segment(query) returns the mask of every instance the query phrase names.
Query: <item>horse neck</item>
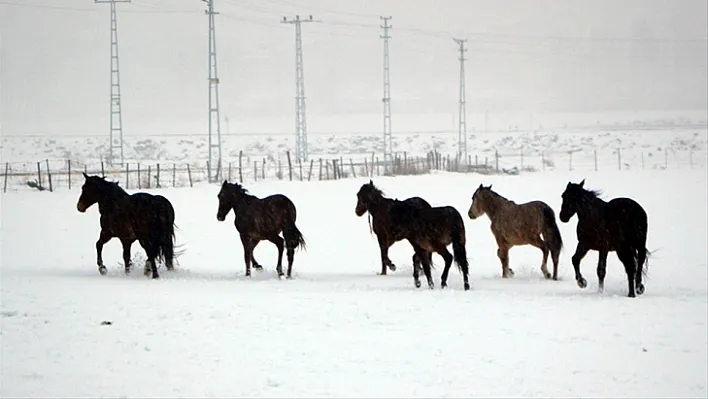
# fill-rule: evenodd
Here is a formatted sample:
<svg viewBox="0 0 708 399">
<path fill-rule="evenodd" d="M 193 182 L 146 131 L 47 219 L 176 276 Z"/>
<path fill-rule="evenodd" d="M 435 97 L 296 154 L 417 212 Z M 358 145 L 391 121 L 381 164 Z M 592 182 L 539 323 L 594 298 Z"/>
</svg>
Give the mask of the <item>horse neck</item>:
<svg viewBox="0 0 708 399">
<path fill-rule="evenodd" d="M 368 210 L 372 217 L 376 217 L 388 211 L 393 200 L 386 198 L 382 196 L 376 196 L 368 205 Z"/>
<path fill-rule="evenodd" d="M 232 202 L 231 207 L 236 214 L 237 208 L 244 207 L 250 208 L 257 202 L 258 198 L 252 195 L 245 193 L 235 193 L 232 197 Z"/>
<path fill-rule="evenodd" d="M 499 210 L 505 205 L 510 202 L 510 201 L 500 196 L 493 193 L 491 193 L 487 196 L 488 200 L 484 202 L 485 211 L 490 219 L 494 218 L 497 215 Z"/>
<path fill-rule="evenodd" d="M 592 219 L 596 218 L 597 214 L 603 211 L 607 205 L 607 202 L 597 197 L 594 197 L 583 202 L 578 208 L 577 212 L 579 220 L 585 220 Z"/>
<path fill-rule="evenodd" d="M 99 199 L 98 203 L 99 209 L 99 213 L 103 214 L 113 212 L 116 208 L 116 203 L 122 199 L 130 195 L 121 189 L 116 189 L 108 191 Z"/>
</svg>

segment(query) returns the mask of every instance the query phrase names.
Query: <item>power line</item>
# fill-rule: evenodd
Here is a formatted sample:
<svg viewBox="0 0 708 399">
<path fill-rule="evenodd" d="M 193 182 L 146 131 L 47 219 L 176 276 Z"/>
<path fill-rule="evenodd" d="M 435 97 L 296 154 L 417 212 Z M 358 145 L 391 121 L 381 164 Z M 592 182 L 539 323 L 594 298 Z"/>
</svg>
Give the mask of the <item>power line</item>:
<svg viewBox="0 0 708 399">
<path fill-rule="evenodd" d="M 214 11 L 214 0 L 201 0 L 207 3 L 208 7 L 205 12 L 208 17 L 209 23 L 209 74 L 208 81 L 209 89 L 208 112 L 208 136 L 209 166 L 208 175 L 209 181 L 219 181 L 221 177 L 222 155 L 220 124 L 219 93 L 218 88 L 219 82 L 217 66 L 216 40 L 215 37 L 215 22 L 214 17 L 219 13 Z M 216 137 L 216 143 L 214 139 L 214 134 Z M 212 170 L 214 171 L 212 180 Z M 214 163 L 215 159 L 217 163 Z"/>
<path fill-rule="evenodd" d="M 111 39 L 110 50 L 110 86 L 109 141 L 109 154 L 108 161 L 109 165 L 113 165 L 116 157 L 119 153 L 120 159 L 120 165 L 124 163 L 122 117 L 122 104 L 120 84 L 118 41 L 117 21 L 116 10 L 116 3 L 129 3 L 131 0 L 95 0 L 95 3 L 110 3 L 110 35 Z"/>
<path fill-rule="evenodd" d="M 296 126 L 295 131 L 296 159 L 305 162 L 308 160 L 308 145 L 307 136 L 306 113 L 304 81 L 304 71 L 302 50 L 301 23 L 306 22 L 315 22 L 310 14 L 309 19 L 300 19 L 299 14 L 293 19 L 288 19 L 284 16 L 281 23 L 291 24 L 295 25 L 296 35 L 295 51 L 296 55 Z"/>
<path fill-rule="evenodd" d="M 466 39 L 462 39 L 452 38 L 458 44 L 459 48 L 460 73 L 459 92 L 459 113 L 458 150 L 458 159 L 461 158 L 459 162 L 463 165 L 466 165 L 468 160 L 468 152 L 466 128 L 466 102 L 465 79 L 465 69 L 464 65 L 466 59 L 464 55 L 467 50 L 465 47 Z"/>
<path fill-rule="evenodd" d="M 383 104 L 383 130 L 384 174 L 388 175 L 393 172 L 393 153 L 392 144 L 391 117 L 390 78 L 389 51 L 389 40 L 391 37 L 388 32 L 392 27 L 389 23 L 392 17 L 379 17 L 385 23 L 380 26 L 383 30 L 383 35 L 379 35 L 383 41 L 383 96 L 382 100 Z"/>
</svg>

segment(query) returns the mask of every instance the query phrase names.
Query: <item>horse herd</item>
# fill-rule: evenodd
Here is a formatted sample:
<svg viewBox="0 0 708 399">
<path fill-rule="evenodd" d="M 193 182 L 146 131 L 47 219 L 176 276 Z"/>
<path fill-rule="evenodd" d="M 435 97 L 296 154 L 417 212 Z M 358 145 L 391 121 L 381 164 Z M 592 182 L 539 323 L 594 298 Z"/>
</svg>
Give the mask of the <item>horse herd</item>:
<svg viewBox="0 0 708 399">
<path fill-rule="evenodd" d="M 396 241 L 407 240 L 413 248 L 413 277 L 415 286 L 420 287 L 420 269 L 425 275 L 429 288 L 435 288 L 431 272 L 433 252 L 444 258 L 445 266 L 441 276 L 441 287 L 446 288 L 449 270 L 454 260 L 462 275 L 465 291 L 470 289 L 464 221 L 459 212 L 452 206 L 434 207 L 418 196 L 402 200 L 388 198 L 371 180 L 359 188 L 355 212 L 359 218 L 368 212 L 370 228 L 377 236 L 381 259 L 381 275 L 386 275 L 388 270 L 395 271 L 396 267 L 388 256 L 388 250 Z M 599 251 L 597 271 L 600 293 L 604 288 L 607 254 L 614 251 L 624 266 L 627 276 L 629 297 L 644 294 L 643 279 L 648 252 L 646 248 L 647 230 L 647 214 L 637 202 L 628 198 L 616 198 L 607 202 L 599 197 L 599 191 L 584 189 L 584 180 L 579 183 L 568 183 L 563 193 L 559 219 L 566 224 L 573 215 L 578 215 L 576 252 L 572 257 L 576 283 L 582 289 L 588 285 L 580 270 L 580 263 L 589 250 Z M 175 211 L 166 197 L 141 192 L 130 195 L 115 182 L 106 181 L 104 177 L 83 174 L 85 179 L 77 205 L 79 213 L 98 203 L 101 229 L 96 245 L 98 270 L 101 275 L 108 273 L 101 256 L 103 245 L 115 237 L 122 242 L 125 274 L 131 271 L 131 246 L 137 240 L 147 253 L 144 273 L 158 279 L 157 262 L 163 262 L 168 270 L 172 270 L 175 256 Z M 306 248 L 304 237 L 296 225 L 296 207 L 286 195 L 276 194 L 261 198 L 251 195 L 241 184 L 224 181 L 218 194 L 217 221 L 223 221 L 232 209 L 235 215 L 234 223 L 243 245 L 246 277 L 251 275 L 251 267 L 262 270 L 253 253 L 257 244 L 264 239 L 271 242 L 278 248 L 277 274 L 291 279 L 295 248 Z M 475 219 L 486 214 L 491 222 L 491 229 L 497 243 L 503 279 L 515 275 L 509 265 L 509 250 L 515 245 L 533 245 L 543 252 L 541 270 L 545 278 L 557 280 L 559 257 L 563 244 L 553 209 L 540 200 L 519 204 L 505 198 L 481 183 L 473 195 L 467 217 Z M 282 263 L 283 252 L 287 254 L 288 268 L 284 274 Z M 553 262 L 553 273 L 549 272 L 547 266 L 549 253 Z M 452 255 L 446 248 L 452 244 Z"/>
</svg>

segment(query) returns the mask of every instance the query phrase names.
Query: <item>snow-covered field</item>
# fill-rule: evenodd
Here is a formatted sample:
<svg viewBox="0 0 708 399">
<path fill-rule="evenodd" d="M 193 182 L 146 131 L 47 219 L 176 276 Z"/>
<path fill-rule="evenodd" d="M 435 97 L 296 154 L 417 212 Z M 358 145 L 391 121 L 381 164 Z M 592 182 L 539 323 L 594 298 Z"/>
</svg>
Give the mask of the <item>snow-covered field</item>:
<svg viewBox="0 0 708 399">
<path fill-rule="evenodd" d="M 409 243 L 395 243 L 389 254 L 400 270 L 388 276 L 378 276 L 378 248 L 365 219 L 354 216 L 355 193 L 366 178 L 307 183 L 267 180 L 246 186 L 259 197 L 278 192 L 287 194 L 298 207 L 298 224 L 308 242 L 308 251 L 295 253 L 295 279 L 279 281 L 274 276 L 275 247 L 265 241 L 256 248 L 256 256 L 267 270 L 245 279 L 242 249 L 230 217 L 223 224 L 216 221 L 218 186 L 201 184 L 195 187 L 159 190 L 175 204 L 179 229 L 177 240 L 186 249 L 175 272 L 162 271 L 162 278 L 154 281 L 137 272 L 126 278 L 120 265 L 120 244 L 114 240 L 103 249 L 110 274 L 101 277 L 96 271 L 94 243 L 98 234 L 98 213 L 94 207 L 82 215 L 75 210 L 79 189 L 40 193 L 12 192 L 1 196 L 2 347 L 0 396 L 109 397 L 240 397 L 532 397 L 706 397 L 708 343 L 706 169 L 694 170 L 599 172 L 552 172 L 506 176 L 438 174 L 414 177 L 378 178 L 374 181 L 392 197 L 422 196 L 434 204 L 454 205 L 465 217 L 473 290 L 464 293 L 460 274 L 453 268 L 447 290 L 414 289 L 411 273 Z M 609 258 L 605 293 L 596 293 L 596 253 L 591 252 L 581 265 L 590 287 L 581 291 L 573 280 L 570 259 L 575 247 L 575 218 L 560 227 L 565 243 L 560 269 L 561 281 L 543 281 L 540 272 L 541 251 L 528 247 L 514 247 L 510 256 L 517 277 L 503 281 L 487 217 L 472 222 L 466 215 L 473 189 L 481 183 L 492 184 L 497 192 L 518 202 L 541 199 L 559 211 L 561 194 L 568 180 L 584 179 L 588 188 L 604 189 L 606 198 L 629 196 L 641 202 L 649 216 L 649 250 L 657 250 L 650 262 L 646 294 L 635 299 L 626 298 L 625 275 L 614 253 Z M 436 257 L 435 281 L 438 288 L 441 259 Z M 136 245 L 134 258 L 145 259 Z"/>
</svg>

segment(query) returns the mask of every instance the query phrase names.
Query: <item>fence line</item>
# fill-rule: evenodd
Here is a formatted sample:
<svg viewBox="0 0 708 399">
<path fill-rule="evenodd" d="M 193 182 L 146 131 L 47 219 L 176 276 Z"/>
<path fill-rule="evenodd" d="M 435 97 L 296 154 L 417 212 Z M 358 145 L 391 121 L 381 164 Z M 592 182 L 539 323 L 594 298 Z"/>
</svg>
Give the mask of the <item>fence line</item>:
<svg viewBox="0 0 708 399">
<path fill-rule="evenodd" d="M 663 169 L 701 169 L 706 167 L 706 150 L 680 150 L 640 151 L 617 148 L 612 150 L 585 150 L 540 153 L 526 152 L 522 149 L 515 153 L 503 153 L 496 152 L 469 156 L 466 164 L 457 157 L 432 151 L 422 156 L 402 152 L 394 155 L 393 175 L 416 175 L 439 171 L 488 174 L 517 174 L 521 172 L 536 172 L 556 170 L 596 170 Z M 212 166 L 207 163 L 176 163 L 164 162 L 142 163 L 127 163 L 119 167 L 108 165 L 104 162 L 94 163 L 82 163 L 70 160 L 45 160 L 37 162 L 6 162 L 4 168 L 3 193 L 10 189 L 18 190 L 22 188 L 53 191 L 62 188 L 72 189 L 81 185 L 83 181 L 81 173 L 104 176 L 111 180 L 120 181 L 122 187 L 129 189 L 152 189 L 170 187 L 193 187 L 196 183 L 208 181 L 208 176 L 212 176 Z M 296 181 L 335 180 L 346 178 L 383 176 L 383 159 L 374 153 L 355 162 L 354 158 L 336 157 L 313 159 L 306 163 L 292 161 L 289 151 L 275 161 L 264 158 L 251 162 L 240 152 L 237 160 L 229 160 L 215 165 L 223 178 L 231 181 L 248 182 L 272 179 Z"/>
</svg>

